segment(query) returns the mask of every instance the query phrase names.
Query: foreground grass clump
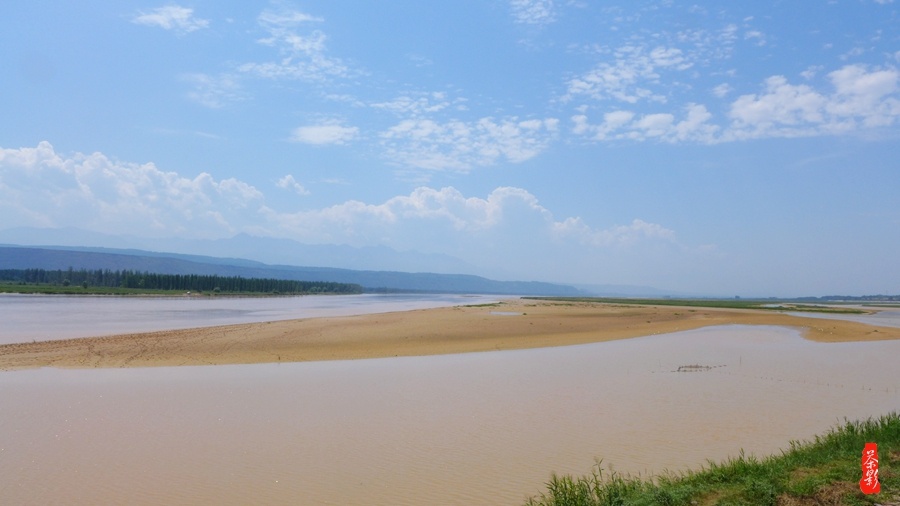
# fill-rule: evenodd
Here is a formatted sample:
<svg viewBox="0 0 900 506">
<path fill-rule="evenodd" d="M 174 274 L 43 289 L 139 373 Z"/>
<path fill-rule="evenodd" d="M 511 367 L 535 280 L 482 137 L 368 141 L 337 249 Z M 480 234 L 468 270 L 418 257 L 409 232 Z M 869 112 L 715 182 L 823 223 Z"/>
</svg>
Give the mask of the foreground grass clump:
<svg viewBox="0 0 900 506">
<path fill-rule="evenodd" d="M 710 505 L 775 505 L 779 506 L 900 504 L 900 413 L 891 413 L 880 418 L 846 423 L 811 441 L 790 443 L 790 449 L 762 460 L 742 454 L 723 463 L 710 463 L 702 471 L 665 475 L 652 480 L 604 472 L 599 461 L 589 476 L 574 477 L 553 475 L 543 495 L 527 500 L 527 506 Z M 863 495 L 857 486 L 861 477 L 860 458 L 866 442 L 878 443 L 879 471 L 882 493 L 875 495 Z"/>
</svg>

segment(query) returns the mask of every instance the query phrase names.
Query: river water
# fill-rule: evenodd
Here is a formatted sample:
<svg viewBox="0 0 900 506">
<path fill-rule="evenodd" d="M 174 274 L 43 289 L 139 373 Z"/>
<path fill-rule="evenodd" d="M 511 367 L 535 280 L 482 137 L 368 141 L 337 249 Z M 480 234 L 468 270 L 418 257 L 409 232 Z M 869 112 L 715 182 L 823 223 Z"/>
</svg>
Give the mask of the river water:
<svg viewBox="0 0 900 506">
<path fill-rule="evenodd" d="M 391 294 L 331 295 L 280 297 L 127 297 L 105 296 L 71 296 L 0 294 L 0 344 L 38 340 L 49 340 L 99 336 L 126 333 L 317 317 L 340 316 L 421 309 L 464 304 L 479 304 L 498 300 L 497 297 L 478 295 L 430 294 Z"/>
<path fill-rule="evenodd" d="M 876 312 L 867 314 L 844 314 L 828 313 L 806 312 L 788 312 L 787 314 L 803 317 L 814 318 L 833 319 L 851 321 L 878 326 L 893 327 L 900 327 L 900 309 L 888 308 L 884 308 L 876 309 L 871 306 L 850 306 L 848 307 L 868 311 L 876 310 Z M 838 308 L 843 309 L 849 306 L 838 306 Z"/>
<path fill-rule="evenodd" d="M 900 341 L 825 344 L 804 340 L 796 330 L 777 327 L 725 326 L 619 341 L 557 348 L 349 361 L 197 367 L 96 370 L 40 370 L 0 372 L 0 504 L 173 504 L 294 504 L 489 505 L 518 504 L 541 491 L 551 472 L 587 474 L 596 458 L 619 471 L 647 474 L 688 469 L 744 452 L 762 455 L 776 453 L 794 439 L 810 438 L 840 422 L 900 410 L 900 374 L 896 366 Z"/>
</svg>

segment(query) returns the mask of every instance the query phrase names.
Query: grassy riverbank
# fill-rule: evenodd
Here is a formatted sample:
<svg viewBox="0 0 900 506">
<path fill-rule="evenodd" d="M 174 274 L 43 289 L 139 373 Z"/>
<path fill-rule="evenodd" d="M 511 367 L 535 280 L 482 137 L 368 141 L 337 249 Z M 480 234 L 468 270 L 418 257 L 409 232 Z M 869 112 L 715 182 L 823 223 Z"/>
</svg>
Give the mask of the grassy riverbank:
<svg viewBox="0 0 900 506">
<path fill-rule="evenodd" d="M 761 459 L 743 455 L 722 463 L 711 463 L 701 471 L 648 479 L 608 473 L 598 464 L 590 475 L 578 477 L 553 475 L 547 486 L 547 492 L 528 501 L 527 506 L 698 505 L 776 505 L 783 506 L 900 504 L 900 414 L 892 413 L 881 418 L 846 423 L 811 441 L 790 443 L 790 448 L 779 455 Z M 878 447 L 881 494 L 863 495 L 859 488 L 862 450 L 867 442 L 876 442 Z"/>
</svg>

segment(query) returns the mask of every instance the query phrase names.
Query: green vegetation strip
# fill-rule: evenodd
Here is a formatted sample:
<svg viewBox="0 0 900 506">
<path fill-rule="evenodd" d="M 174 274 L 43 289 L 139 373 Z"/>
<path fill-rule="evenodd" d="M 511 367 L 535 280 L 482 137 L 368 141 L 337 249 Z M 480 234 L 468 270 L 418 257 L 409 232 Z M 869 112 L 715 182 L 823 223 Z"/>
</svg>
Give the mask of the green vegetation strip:
<svg viewBox="0 0 900 506">
<path fill-rule="evenodd" d="M 790 450 L 761 460 L 742 454 L 723 463 L 710 463 L 703 470 L 676 475 L 669 474 L 653 479 L 644 479 L 611 473 L 605 474 L 599 461 L 590 475 L 579 477 L 553 475 L 547 486 L 547 492 L 526 502 L 528 506 L 583 506 L 645 505 L 649 506 L 708 505 L 849 505 L 900 504 L 900 413 L 891 413 L 880 418 L 846 423 L 811 441 L 790 443 Z M 863 495 L 858 484 L 862 476 L 861 463 L 862 452 L 866 442 L 875 442 L 878 446 L 881 494 Z"/>
<path fill-rule="evenodd" d="M 103 287 L 96 287 L 90 286 L 86 288 L 72 285 L 67 286 L 46 284 L 27 284 L 0 282 L 0 293 L 36 294 L 59 295 L 151 295 L 184 296 L 185 290 L 158 290 Z M 213 295 L 210 291 L 209 295 Z"/>
<path fill-rule="evenodd" d="M 246 278 L 238 276 L 183 274 L 165 274 L 124 270 L 113 270 L 105 269 L 91 270 L 71 268 L 67 270 L 22 269 L 10 269 L 0 270 L 0 292 L 14 293 L 69 294 L 111 294 L 118 295 L 141 294 L 181 295 L 187 292 L 225 293 L 233 295 L 288 294 L 313 294 L 317 293 L 342 294 L 355 294 L 363 292 L 361 285 L 321 281 L 303 281 L 267 278 Z"/>
<path fill-rule="evenodd" d="M 523 297 L 524 299 L 545 300 L 569 303 L 595 303 L 645 305 L 718 308 L 739 309 L 752 309 L 776 311 L 810 312 L 848 314 L 868 314 L 864 310 L 849 308 L 839 308 L 827 306 L 802 304 L 788 301 L 727 299 L 644 299 L 593 297 Z"/>
<path fill-rule="evenodd" d="M 33 285 L 13 284 L 0 282 L 0 293 L 53 295 L 118 296 L 158 296 L 181 297 L 187 295 L 185 290 L 168 290 L 114 287 L 84 287 L 71 285 L 67 286 L 40 284 Z M 190 296 L 206 297 L 221 296 L 259 297 L 322 294 L 330 294 L 338 292 L 278 292 L 230 291 L 205 291 L 190 292 Z"/>
</svg>

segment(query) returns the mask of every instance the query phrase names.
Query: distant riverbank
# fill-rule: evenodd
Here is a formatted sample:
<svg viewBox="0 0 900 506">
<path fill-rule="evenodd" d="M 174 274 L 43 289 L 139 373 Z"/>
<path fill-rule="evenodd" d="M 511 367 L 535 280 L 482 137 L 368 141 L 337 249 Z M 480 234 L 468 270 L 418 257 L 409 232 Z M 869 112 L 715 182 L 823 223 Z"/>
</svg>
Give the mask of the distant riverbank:
<svg viewBox="0 0 900 506">
<path fill-rule="evenodd" d="M 369 294 L 314 296 L 247 297 L 233 296 L 116 296 L 13 294 L 0 294 L 0 344 L 92 337 L 238 324 L 318 317 L 344 316 L 493 302 L 500 299 L 491 296 L 447 294 Z"/>
<path fill-rule="evenodd" d="M 292 362 L 449 354 L 482 351 L 535 348 L 589 343 L 666 333 L 719 325 L 762 325 L 800 328 L 807 339 L 823 342 L 843 342 L 900 339 L 900 328 L 878 327 L 857 322 L 795 316 L 769 311 L 669 306 L 639 306 L 615 304 L 511 299 L 494 303 L 362 315 L 288 320 L 65 340 L 0 345 L 0 370 L 53 366 L 60 367 L 101 367 L 205 365 Z"/>
</svg>

